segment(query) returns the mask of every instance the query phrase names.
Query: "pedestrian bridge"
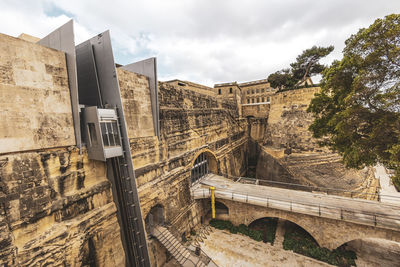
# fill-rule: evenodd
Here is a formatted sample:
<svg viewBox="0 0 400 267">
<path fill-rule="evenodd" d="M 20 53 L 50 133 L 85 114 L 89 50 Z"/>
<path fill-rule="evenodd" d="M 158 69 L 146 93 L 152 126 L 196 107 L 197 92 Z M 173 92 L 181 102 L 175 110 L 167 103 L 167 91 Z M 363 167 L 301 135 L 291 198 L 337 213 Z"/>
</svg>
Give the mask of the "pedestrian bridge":
<svg viewBox="0 0 400 267">
<path fill-rule="evenodd" d="M 192 196 L 196 199 L 211 198 L 210 186 L 215 187 L 215 199 L 229 208 L 225 218 L 237 225 L 243 223 L 247 225 L 256 220 L 265 217 L 276 217 L 294 222 L 310 233 L 320 246 L 334 249 L 351 240 L 367 238 L 377 238 L 400 242 L 400 199 L 398 205 L 381 203 L 381 202 L 308 192 L 264 186 L 253 184 L 244 184 L 210 173 L 203 177 L 197 184 L 192 187 Z"/>
</svg>

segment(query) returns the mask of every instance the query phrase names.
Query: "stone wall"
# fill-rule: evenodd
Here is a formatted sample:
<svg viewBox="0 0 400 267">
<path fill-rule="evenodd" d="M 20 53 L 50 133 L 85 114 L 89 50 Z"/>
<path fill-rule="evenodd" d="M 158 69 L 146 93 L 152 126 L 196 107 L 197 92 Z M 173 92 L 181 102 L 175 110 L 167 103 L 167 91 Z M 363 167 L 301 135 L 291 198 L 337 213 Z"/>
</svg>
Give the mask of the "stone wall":
<svg viewBox="0 0 400 267">
<path fill-rule="evenodd" d="M 270 109 L 270 105 L 266 103 L 261 104 L 261 103 L 257 104 L 243 104 L 242 107 L 242 116 L 245 117 L 249 117 L 262 118 L 264 119 L 268 118 L 268 114 Z"/>
<path fill-rule="evenodd" d="M 64 53 L 22 40 L 0 34 L 0 101 L 1 105 L 0 140 L 0 230 L 0 266 L 94 266 L 123 266 L 125 261 L 118 222 L 110 184 L 106 176 L 105 163 L 89 160 L 85 148 L 80 153 L 75 146 L 75 141 L 67 73 Z"/>
<path fill-rule="evenodd" d="M 0 34 L 0 104 L 1 108 L 0 133 L 0 153 L 39 149 L 44 148 L 75 145 L 75 140 L 66 66 L 64 53 L 23 40 L 5 35 Z"/>
<path fill-rule="evenodd" d="M 25 153 L 18 153 L 0 156 L 0 167 L 2 211 L 0 216 L 2 232 L 1 236 L 0 265 L 5 266 L 44 266 L 48 265 L 83 266 L 87 263 L 94 262 L 99 266 L 120 266 L 124 264 L 124 256 L 116 214 L 116 208 L 113 201 L 110 184 L 106 177 L 105 165 L 101 162 L 89 161 L 86 151 L 80 155 L 76 148 L 64 148 Z"/>
<path fill-rule="evenodd" d="M 141 204 L 144 219 L 153 206 L 160 205 L 164 208 L 165 221 L 177 228 L 180 233 L 189 233 L 191 229 L 200 223 L 205 213 L 203 204 L 194 201 L 190 194 L 190 180 L 191 170 L 194 161 L 201 152 L 206 152 L 217 161 L 217 171 L 234 175 L 243 175 L 246 171 L 247 145 L 248 136 L 246 119 L 239 119 L 238 110 L 236 104 L 229 101 L 219 100 L 207 94 L 202 94 L 201 91 L 189 90 L 183 86 L 175 85 L 168 83 L 159 83 L 160 120 L 161 130 L 161 140 L 153 136 L 138 138 L 130 138 L 131 148 Z M 150 256 L 154 266 L 160 266 L 166 259 L 165 250 L 157 241 L 150 239 L 149 244 Z"/>
<path fill-rule="evenodd" d="M 313 120 L 312 114 L 308 113 L 306 111 L 311 99 L 313 98 L 315 93 L 319 92 L 320 88 L 318 87 L 313 88 L 307 88 L 292 90 L 275 94 L 271 99 L 270 111 L 268 117 L 268 125 L 264 140 L 264 144 L 276 148 L 290 149 L 294 152 L 313 151 L 321 151 L 317 143 L 317 140 L 312 137 L 312 133 L 307 129 Z"/>
<path fill-rule="evenodd" d="M 140 137 L 153 136 L 155 135 L 154 131 L 149 84 L 149 80 L 146 76 L 124 70 L 125 69 L 117 68 L 118 79 L 121 92 L 121 97 L 123 101 L 124 111 L 129 138 L 136 138 Z"/>
</svg>

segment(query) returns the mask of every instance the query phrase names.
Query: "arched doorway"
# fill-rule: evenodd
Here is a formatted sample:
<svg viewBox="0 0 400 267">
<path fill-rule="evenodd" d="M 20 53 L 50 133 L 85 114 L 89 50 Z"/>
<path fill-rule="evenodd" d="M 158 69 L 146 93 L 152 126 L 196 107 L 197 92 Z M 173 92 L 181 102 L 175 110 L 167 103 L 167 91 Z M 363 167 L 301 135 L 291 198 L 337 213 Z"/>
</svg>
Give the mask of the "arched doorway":
<svg viewBox="0 0 400 267">
<path fill-rule="evenodd" d="M 191 184 L 194 184 L 198 182 L 204 177 L 211 172 L 216 172 L 217 167 L 215 166 L 217 165 L 215 157 L 212 152 L 211 152 L 207 150 L 202 152 L 197 156 L 192 165 L 191 172 Z"/>
<path fill-rule="evenodd" d="M 165 221 L 164 212 L 164 208 L 162 205 L 158 204 L 154 206 L 153 206 L 147 215 L 145 219 L 145 225 L 147 233 L 151 233 L 152 226 L 153 227 L 157 225 L 163 225 Z"/>
</svg>

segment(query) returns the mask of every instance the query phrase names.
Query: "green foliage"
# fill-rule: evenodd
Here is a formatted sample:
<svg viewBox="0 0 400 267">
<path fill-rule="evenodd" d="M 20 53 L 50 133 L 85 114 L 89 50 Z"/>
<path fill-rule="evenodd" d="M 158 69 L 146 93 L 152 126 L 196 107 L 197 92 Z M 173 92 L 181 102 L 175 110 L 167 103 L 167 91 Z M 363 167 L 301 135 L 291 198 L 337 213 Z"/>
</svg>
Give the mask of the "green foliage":
<svg viewBox="0 0 400 267">
<path fill-rule="evenodd" d="M 314 116 L 314 121 L 310 127 L 315 138 L 324 138 L 321 143 L 340 153 L 346 166 L 353 168 L 361 168 L 381 162 L 386 166 L 397 170 L 393 181 L 395 185 L 400 186 L 400 37 L 400 15 L 394 14 L 376 20 L 368 29 L 360 29 L 358 33 L 351 36 L 346 42 L 343 60 L 334 62 L 323 73 L 322 90 L 312 101 L 308 109 Z"/>
<path fill-rule="evenodd" d="M 308 77 L 321 73 L 325 68 L 325 66 L 319 63 L 320 60 L 330 54 L 334 50 L 334 46 L 322 47 L 313 46 L 312 48 L 303 51 L 301 55 L 296 58 L 296 62 L 290 64 L 292 71 L 294 79 L 298 81 L 304 81 Z"/>
<path fill-rule="evenodd" d="M 341 247 L 332 251 L 326 248 L 320 247 L 318 245 L 312 238 L 310 235 L 303 230 L 296 228 L 298 229 L 287 230 L 284 237 L 283 248 L 286 250 L 291 250 L 296 253 L 300 254 L 322 261 L 326 262 L 333 265 L 342 266 L 348 266 L 355 265 L 356 254 L 352 251 L 348 251 Z"/>
<path fill-rule="evenodd" d="M 263 239 L 263 233 L 260 231 L 251 229 L 247 226 L 243 224 L 238 225 L 240 226 L 235 226 L 229 221 L 214 219 L 213 218 L 210 222 L 211 226 L 220 230 L 229 230 L 232 234 L 240 233 L 249 237 L 257 241 L 262 241 Z"/>
<path fill-rule="evenodd" d="M 271 74 L 270 74 L 268 78 L 268 82 L 270 83 L 271 87 L 276 88 L 282 89 L 283 88 L 293 88 L 297 82 L 293 77 L 293 76 L 290 69 L 284 69 Z"/>
<path fill-rule="evenodd" d="M 294 89 L 299 82 L 305 81 L 307 77 L 310 77 L 316 74 L 320 74 L 325 68 L 325 66 L 319 63 L 320 60 L 328 55 L 333 51 L 334 46 L 322 47 L 313 46 L 312 48 L 305 50 L 296 58 L 296 62 L 290 64 L 291 68 L 278 71 L 269 75 L 268 81 L 272 87 L 281 89 Z M 307 87 L 308 85 L 304 86 Z"/>
</svg>

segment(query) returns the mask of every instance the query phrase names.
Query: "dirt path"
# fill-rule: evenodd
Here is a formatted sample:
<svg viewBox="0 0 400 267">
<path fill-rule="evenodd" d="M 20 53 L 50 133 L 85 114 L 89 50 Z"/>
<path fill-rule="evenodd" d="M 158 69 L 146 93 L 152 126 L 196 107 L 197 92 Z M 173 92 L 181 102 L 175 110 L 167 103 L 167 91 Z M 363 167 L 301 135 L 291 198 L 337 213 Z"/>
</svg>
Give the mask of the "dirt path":
<svg viewBox="0 0 400 267">
<path fill-rule="evenodd" d="M 220 267 L 269 267 L 294 267 L 299 266 L 303 267 L 326 266 L 333 266 L 328 264 L 288 251 L 272 246 L 268 243 L 258 242 L 240 234 L 232 234 L 228 232 L 215 229 L 213 230 L 203 244 L 201 242 L 201 247 L 216 263 Z"/>
</svg>

